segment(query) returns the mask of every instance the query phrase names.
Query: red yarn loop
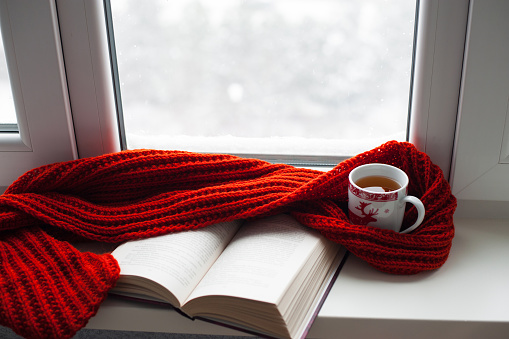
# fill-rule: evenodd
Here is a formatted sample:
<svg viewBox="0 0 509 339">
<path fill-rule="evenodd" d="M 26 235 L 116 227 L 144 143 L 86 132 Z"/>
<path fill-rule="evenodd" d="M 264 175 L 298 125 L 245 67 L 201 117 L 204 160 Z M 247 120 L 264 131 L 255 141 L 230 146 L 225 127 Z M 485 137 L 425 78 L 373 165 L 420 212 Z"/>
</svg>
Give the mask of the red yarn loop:
<svg viewBox="0 0 509 339">
<path fill-rule="evenodd" d="M 56 240 L 43 230 L 49 227 L 97 241 L 116 242 L 202 227 L 222 221 L 257 217 L 284 212 L 292 213 L 303 224 L 318 230 L 330 239 L 343 245 L 351 252 L 381 271 L 397 274 L 412 274 L 440 267 L 447 259 L 454 234 L 453 217 L 456 201 L 440 168 L 432 163 L 427 155 L 419 151 L 411 144 L 392 141 L 341 163 L 328 173 L 228 155 L 200 154 L 177 151 L 161 151 L 149 150 L 127 151 L 91 158 L 48 165 L 29 171 L 12 184 L 0 198 L 0 324 L 13 328 L 16 332 L 29 337 L 71 336 L 89 320 L 119 276 L 118 266 L 111 256 L 77 252 L 68 242 Z M 410 178 L 409 193 L 420 198 L 426 209 L 426 216 L 421 226 L 410 234 L 402 234 L 377 228 L 350 224 L 346 214 L 348 175 L 351 170 L 360 165 L 375 162 L 385 163 L 401 168 Z M 416 217 L 416 210 L 410 207 L 405 216 L 404 227 L 412 224 Z"/>
</svg>

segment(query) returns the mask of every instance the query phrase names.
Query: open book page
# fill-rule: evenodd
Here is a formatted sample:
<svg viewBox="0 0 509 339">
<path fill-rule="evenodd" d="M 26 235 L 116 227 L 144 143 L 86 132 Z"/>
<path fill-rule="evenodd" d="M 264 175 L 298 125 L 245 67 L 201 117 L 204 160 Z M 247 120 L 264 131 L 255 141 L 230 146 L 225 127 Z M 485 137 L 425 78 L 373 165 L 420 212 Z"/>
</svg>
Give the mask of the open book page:
<svg viewBox="0 0 509 339">
<path fill-rule="evenodd" d="M 207 295 L 225 295 L 256 300 L 276 304 L 301 268 L 307 262 L 307 258 L 323 240 L 322 236 L 317 232 L 302 225 L 290 216 L 283 214 L 248 222 L 241 228 L 225 250 L 190 296 L 189 300 Z"/>
<path fill-rule="evenodd" d="M 235 234 L 240 226 L 240 221 L 221 223 L 195 230 L 173 233 L 151 238 L 132 241 L 123 244 L 113 251 L 112 255 L 117 259 L 121 270 L 121 276 L 119 280 L 119 285 L 126 286 L 130 278 L 140 281 L 139 277 L 143 277 L 160 285 L 173 293 L 179 304 L 174 306 L 180 307 L 184 301 L 202 278 L 215 260 L 216 260 Z M 136 292 L 133 287 L 132 292 Z"/>
</svg>

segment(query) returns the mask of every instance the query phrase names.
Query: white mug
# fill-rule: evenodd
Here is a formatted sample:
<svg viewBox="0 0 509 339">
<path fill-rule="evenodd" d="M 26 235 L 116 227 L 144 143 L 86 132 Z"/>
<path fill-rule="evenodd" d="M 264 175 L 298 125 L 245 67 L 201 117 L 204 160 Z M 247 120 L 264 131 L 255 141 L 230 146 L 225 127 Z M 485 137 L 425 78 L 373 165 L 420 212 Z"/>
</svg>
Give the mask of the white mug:
<svg viewBox="0 0 509 339">
<path fill-rule="evenodd" d="M 420 225 L 424 218 L 425 210 L 423 203 L 416 197 L 407 195 L 409 179 L 405 172 L 400 169 L 390 165 L 384 164 L 373 163 L 360 166 L 352 170 L 349 175 L 348 203 L 349 215 L 350 221 L 354 224 L 363 225 L 367 225 L 399 232 L 402 224 L 405 211 L 406 202 L 412 203 L 416 207 L 418 214 L 417 221 L 412 225 L 400 233 L 407 233 L 412 231 Z M 393 187 L 382 188 L 383 182 L 371 179 L 375 176 L 387 178 L 391 179 L 398 184 Z M 364 181 L 360 187 L 359 184 Z"/>
</svg>

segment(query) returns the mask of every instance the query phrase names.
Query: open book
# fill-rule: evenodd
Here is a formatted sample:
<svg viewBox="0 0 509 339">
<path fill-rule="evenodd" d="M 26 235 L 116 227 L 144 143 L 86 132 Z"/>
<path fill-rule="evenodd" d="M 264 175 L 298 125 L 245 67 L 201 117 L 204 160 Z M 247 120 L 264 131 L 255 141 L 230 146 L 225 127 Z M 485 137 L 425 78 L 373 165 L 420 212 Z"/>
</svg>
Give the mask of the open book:
<svg viewBox="0 0 509 339">
<path fill-rule="evenodd" d="M 321 305 L 325 296 L 333 282 L 345 252 L 343 247 L 328 240 L 318 232 L 302 225 L 288 215 L 282 214 L 275 216 L 243 222 L 239 221 L 215 224 L 204 228 L 124 243 L 117 248 L 112 253 L 119 263 L 121 271 L 120 280 L 111 292 L 142 298 L 167 302 L 192 318 L 200 318 L 272 337 L 294 338 L 305 336 Z"/>
</svg>

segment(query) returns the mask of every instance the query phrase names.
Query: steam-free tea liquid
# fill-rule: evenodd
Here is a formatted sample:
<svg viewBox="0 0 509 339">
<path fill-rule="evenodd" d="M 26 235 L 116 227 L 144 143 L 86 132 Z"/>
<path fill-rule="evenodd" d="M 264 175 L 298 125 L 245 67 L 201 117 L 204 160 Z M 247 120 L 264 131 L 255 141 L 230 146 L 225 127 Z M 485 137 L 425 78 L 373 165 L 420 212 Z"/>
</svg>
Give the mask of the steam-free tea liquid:
<svg viewBox="0 0 509 339">
<path fill-rule="evenodd" d="M 365 188 L 378 187 L 382 189 L 387 192 L 398 190 L 402 186 L 396 181 L 388 177 L 375 175 L 373 176 L 367 176 L 359 179 L 354 183 L 361 188 Z"/>
</svg>

